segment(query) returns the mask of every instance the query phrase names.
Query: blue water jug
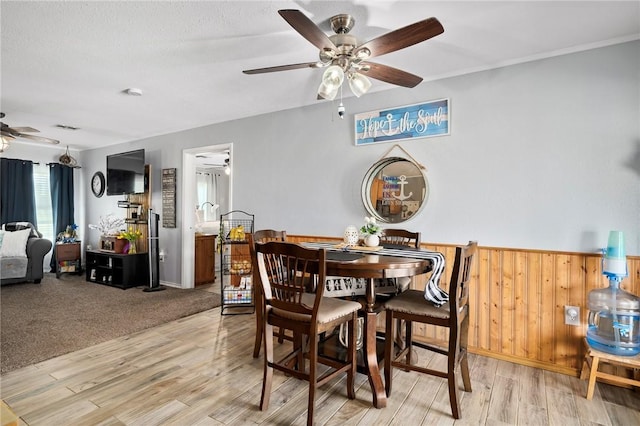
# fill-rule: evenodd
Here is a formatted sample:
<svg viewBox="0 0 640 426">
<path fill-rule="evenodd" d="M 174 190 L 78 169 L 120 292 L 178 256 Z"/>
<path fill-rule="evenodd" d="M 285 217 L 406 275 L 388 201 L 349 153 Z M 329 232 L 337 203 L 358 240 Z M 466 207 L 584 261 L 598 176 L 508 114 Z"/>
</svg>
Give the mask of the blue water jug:
<svg viewBox="0 0 640 426">
<path fill-rule="evenodd" d="M 592 290 L 589 294 L 588 301 L 589 314 L 588 319 L 587 340 L 590 346 L 597 350 L 615 355 L 632 356 L 640 354 L 640 298 L 619 288 L 619 281 L 611 280 L 608 288 Z"/>
</svg>

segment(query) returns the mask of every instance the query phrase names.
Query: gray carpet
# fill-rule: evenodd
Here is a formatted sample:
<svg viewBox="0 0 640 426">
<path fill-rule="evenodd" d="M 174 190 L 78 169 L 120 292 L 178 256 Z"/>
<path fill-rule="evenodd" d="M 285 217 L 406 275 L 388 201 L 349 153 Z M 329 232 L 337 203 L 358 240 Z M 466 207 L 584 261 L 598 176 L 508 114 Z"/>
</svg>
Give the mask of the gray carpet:
<svg viewBox="0 0 640 426">
<path fill-rule="evenodd" d="M 26 283 L 0 286 L 0 334 L 1 348 L 0 375 L 4 373 L 67 353 L 209 309 L 220 305 L 220 295 L 199 289 L 184 290 L 172 288 L 157 292 L 143 292 L 141 287 L 126 290 L 87 282 L 83 276 L 64 274 L 57 280 L 54 274 L 47 274 L 40 284 Z"/>
</svg>

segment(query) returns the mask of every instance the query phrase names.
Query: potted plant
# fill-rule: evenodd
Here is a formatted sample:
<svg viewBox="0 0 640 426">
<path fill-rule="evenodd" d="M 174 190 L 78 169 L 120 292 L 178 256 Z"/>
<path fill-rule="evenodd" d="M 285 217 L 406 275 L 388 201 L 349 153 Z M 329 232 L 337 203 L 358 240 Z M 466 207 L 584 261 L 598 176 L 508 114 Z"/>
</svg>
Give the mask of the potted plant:
<svg viewBox="0 0 640 426">
<path fill-rule="evenodd" d="M 365 217 L 365 224 L 360 228 L 361 236 L 362 234 L 365 246 L 374 247 L 378 246 L 380 242 L 380 237 L 383 232 L 381 227 L 377 223 L 375 217 Z"/>
</svg>

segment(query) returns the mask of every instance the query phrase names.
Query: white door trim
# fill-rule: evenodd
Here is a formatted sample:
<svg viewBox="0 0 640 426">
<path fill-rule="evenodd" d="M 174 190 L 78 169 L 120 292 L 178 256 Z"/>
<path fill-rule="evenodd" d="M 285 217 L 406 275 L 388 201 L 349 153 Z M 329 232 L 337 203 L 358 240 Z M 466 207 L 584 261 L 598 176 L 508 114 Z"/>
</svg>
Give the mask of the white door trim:
<svg viewBox="0 0 640 426">
<path fill-rule="evenodd" d="M 182 257 L 181 288 L 185 289 L 194 288 L 195 266 L 195 227 L 196 223 L 195 206 L 197 202 L 196 191 L 196 155 L 207 152 L 212 152 L 229 151 L 231 158 L 233 158 L 232 147 L 231 143 L 187 149 L 183 149 L 182 168 L 182 224 Z M 232 182 L 233 176 L 233 172 L 229 177 L 229 210 L 232 211 L 233 187 Z"/>
</svg>

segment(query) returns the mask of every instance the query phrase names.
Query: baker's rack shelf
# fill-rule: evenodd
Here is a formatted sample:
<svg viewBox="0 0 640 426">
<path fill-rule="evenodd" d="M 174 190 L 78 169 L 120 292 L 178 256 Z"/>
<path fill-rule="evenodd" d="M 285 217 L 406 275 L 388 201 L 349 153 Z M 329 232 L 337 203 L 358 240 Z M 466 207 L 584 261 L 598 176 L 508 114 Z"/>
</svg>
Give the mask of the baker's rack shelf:
<svg viewBox="0 0 640 426">
<path fill-rule="evenodd" d="M 253 233 L 254 221 L 254 215 L 240 210 L 234 210 L 220 216 L 220 232 L 219 236 L 221 263 L 221 315 L 251 313 L 255 312 L 252 277 L 251 262 L 247 237 L 248 233 Z"/>
</svg>

